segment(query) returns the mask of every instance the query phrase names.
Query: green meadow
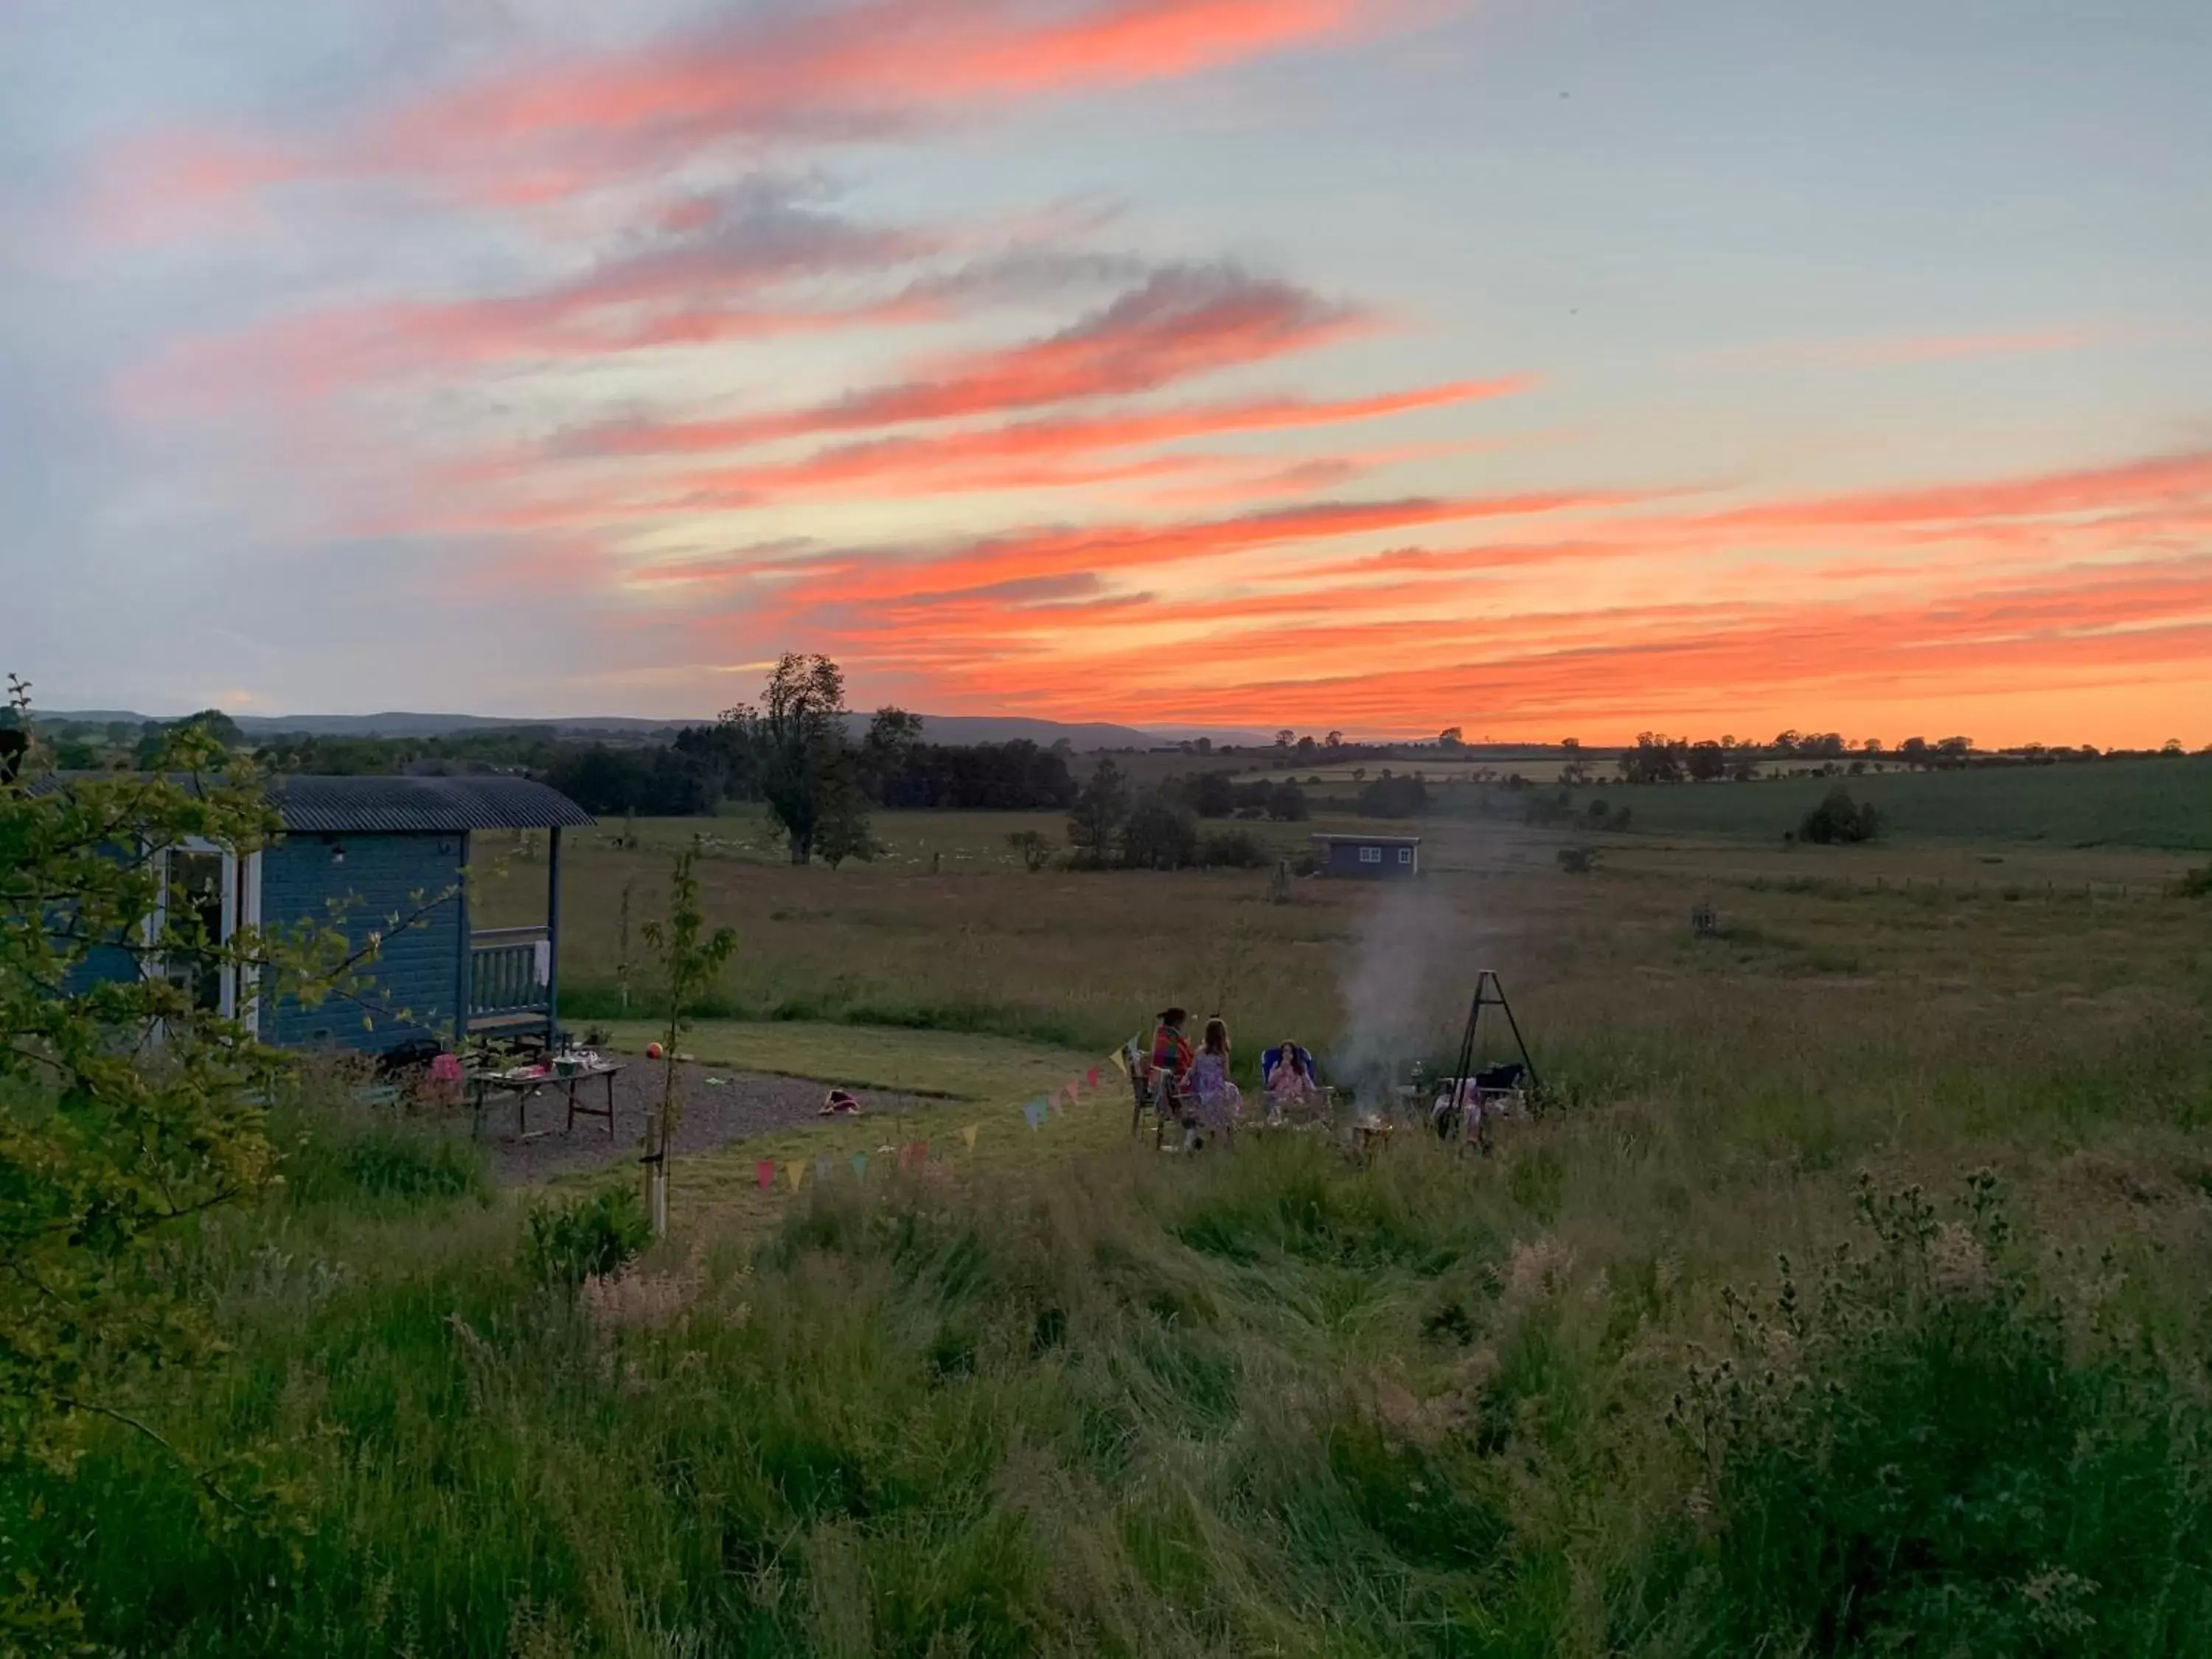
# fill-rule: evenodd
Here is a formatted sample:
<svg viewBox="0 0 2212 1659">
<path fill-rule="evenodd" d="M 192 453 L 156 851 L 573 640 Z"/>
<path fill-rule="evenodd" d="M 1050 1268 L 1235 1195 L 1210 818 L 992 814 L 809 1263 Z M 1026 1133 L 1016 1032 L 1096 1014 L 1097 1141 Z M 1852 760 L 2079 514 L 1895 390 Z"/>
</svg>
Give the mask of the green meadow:
<svg viewBox="0 0 2212 1659">
<path fill-rule="evenodd" d="M 564 979 L 572 1023 L 639 1046 L 654 999 L 637 924 L 659 912 L 671 853 L 699 836 L 706 913 L 742 943 L 684 1047 L 704 1062 L 921 1094 L 909 1113 L 805 1127 L 682 1161 L 671 1237 L 617 1271 L 585 1274 L 574 1242 L 621 1255 L 633 1166 L 503 1192 L 447 1125 L 376 1116 L 315 1080 L 279 1115 L 288 1180 L 265 1203 L 180 1239 L 172 1267 L 216 1307 L 227 1349 L 206 1366 L 150 1380 L 133 1407 L 228 1496 L 211 1501 L 181 1461 L 118 1425 L 76 1468 L 0 1493 L 0 1566 L 70 1589 L 94 1648 L 176 1655 L 2183 1655 L 2212 1649 L 2212 910 L 2173 890 L 2205 834 L 2196 761 L 1868 781 L 1897 833 L 1867 848 L 1784 847 L 1800 783 L 1604 791 L 1636 815 L 1585 874 L 1559 867 L 1560 836 L 1469 813 L 1421 819 L 1429 874 L 1404 889 L 1302 880 L 1274 903 L 1264 872 L 1026 872 L 1004 838 L 1036 817 L 884 815 L 878 863 L 793 870 L 741 817 L 601 826 L 566 849 Z M 1543 1080 L 1541 1115 L 1501 1122 L 1488 1156 L 1442 1146 L 1410 1122 L 1363 1162 L 1324 1132 L 1241 1134 L 1233 1147 L 1168 1157 L 1133 1135 L 1120 1077 L 1031 1130 L 1022 1103 L 1103 1056 L 1170 998 L 1228 1020 L 1242 1075 L 1268 1042 L 1300 1037 L 1345 1081 L 1449 1060 L 1479 969 L 1502 975 Z M 543 849 L 485 849 L 484 920 L 526 919 Z M 2079 808 L 2012 792 L 2110 783 Z M 1316 824 L 1254 825 L 1290 853 Z M 762 1191 L 759 1160 L 805 1170 Z"/>
</svg>

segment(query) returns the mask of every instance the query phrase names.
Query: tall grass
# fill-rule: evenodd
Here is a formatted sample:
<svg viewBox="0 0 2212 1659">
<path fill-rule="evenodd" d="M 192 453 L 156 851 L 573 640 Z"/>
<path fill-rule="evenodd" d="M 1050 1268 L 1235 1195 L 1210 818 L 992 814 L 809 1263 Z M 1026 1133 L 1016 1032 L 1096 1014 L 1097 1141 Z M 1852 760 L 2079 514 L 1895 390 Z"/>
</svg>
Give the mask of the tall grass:
<svg viewBox="0 0 2212 1659">
<path fill-rule="evenodd" d="M 2183 1652 L 2212 1641 L 2203 1372 L 2175 1349 L 2177 1304 L 2136 1288 L 2117 1259 L 2082 1278 L 1987 1199 L 1957 1215 L 1871 1188 L 1856 1249 L 1729 1297 L 1650 1238 L 1606 1243 L 1589 1135 L 1557 1124 L 1488 1163 L 1407 1145 L 1363 1170 L 1311 1139 L 1246 1143 L 1230 1158 L 1115 1158 L 976 1185 L 932 1179 L 824 1189 L 757 1249 L 704 1231 L 618 1279 L 549 1285 L 515 1249 L 517 1216 L 448 1199 L 441 1226 L 368 1220 L 268 1266 L 284 1212 L 222 1243 L 237 1352 L 222 1371 L 177 1383 L 193 1449 L 266 1508 L 215 1527 L 190 1480 L 135 1438 L 103 1442 L 75 1479 L 18 1494 L 7 1531 L 80 1590 L 89 1636 L 126 1651 L 195 1654 L 1290 1653 Z"/>
</svg>

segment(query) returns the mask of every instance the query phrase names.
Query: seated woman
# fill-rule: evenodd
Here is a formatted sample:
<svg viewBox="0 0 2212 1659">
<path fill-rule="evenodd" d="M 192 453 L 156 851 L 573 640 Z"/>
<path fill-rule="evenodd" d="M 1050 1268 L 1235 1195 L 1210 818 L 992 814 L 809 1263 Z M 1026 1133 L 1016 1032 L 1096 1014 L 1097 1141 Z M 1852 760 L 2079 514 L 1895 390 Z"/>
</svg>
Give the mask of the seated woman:
<svg viewBox="0 0 2212 1659">
<path fill-rule="evenodd" d="M 1226 1024 L 1218 1016 L 1209 1019 L 1205 1029 L 1202 1044 L 1191 1068 L 1189 1085 L 1199 1126 L 1210 1132 L 1225 1133 L 1232 1128 L 1242 1110 L 1242 1093 L 1229 1076 L 1231 1053 Z"/>
</svg>

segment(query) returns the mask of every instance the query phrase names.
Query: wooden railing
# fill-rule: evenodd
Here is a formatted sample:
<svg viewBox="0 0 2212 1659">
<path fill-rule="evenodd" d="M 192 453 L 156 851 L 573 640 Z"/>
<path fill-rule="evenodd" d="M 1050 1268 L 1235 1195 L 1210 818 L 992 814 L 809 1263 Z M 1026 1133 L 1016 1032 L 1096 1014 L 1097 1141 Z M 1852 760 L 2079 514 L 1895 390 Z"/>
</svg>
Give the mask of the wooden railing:
<svg viewBox="0 0 2212 1659">
<path fill-rule="evenodd" d="M 550 945 L 548 927 L 541 925 L 475 931 L 471 936 L 469 1015 L 471 1021 L 525 1014 L 550 1014 Z"/>
</svg>

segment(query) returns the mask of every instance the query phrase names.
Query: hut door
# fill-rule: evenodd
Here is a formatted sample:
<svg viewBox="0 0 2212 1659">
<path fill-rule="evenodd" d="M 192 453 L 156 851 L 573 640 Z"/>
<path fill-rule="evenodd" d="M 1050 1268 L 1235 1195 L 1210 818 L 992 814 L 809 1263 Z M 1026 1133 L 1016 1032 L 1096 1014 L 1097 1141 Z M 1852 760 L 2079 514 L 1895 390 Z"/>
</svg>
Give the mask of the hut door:
<svg viewBox="0 0 2212 1659">
<path fill-rule="evenodd" d="M 191 841 L 162 852 L 160 905 L 151 921 L 155 938 L 172 929 L 198 948 L 179 950 L 161 963 L 159 971 L 173 983 L 187 990 L 196 1007 L 228 1018 L 238 1018 L 242 1006 L 238 968 L 213 954 L 231 940 L 240 927 L 257 921 L 251 878 L 258 876 L 258 860 L 248 860 L 248 884 L 241 884 L 240 861 L 234 854 L 210 843 Z M 243 1004 L 252 1019 L 252 986 L 248 982 Z"/>
</svg>

